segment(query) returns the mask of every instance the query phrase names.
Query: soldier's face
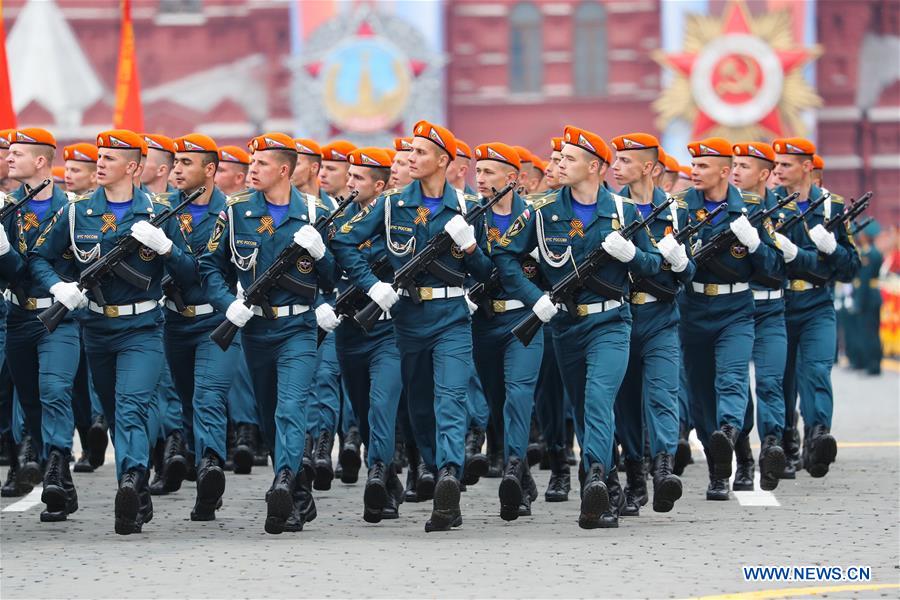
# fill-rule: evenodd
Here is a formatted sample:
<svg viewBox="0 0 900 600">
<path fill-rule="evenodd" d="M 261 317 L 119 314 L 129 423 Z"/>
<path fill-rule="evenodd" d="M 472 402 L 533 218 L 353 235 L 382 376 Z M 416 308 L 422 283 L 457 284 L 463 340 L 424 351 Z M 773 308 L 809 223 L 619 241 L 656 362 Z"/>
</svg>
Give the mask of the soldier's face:
<svg viewBox="0 0 900 600">
<path fill-rule="evenodd" d="M 786 154 L 777 154 L 774 170 L 774 174 L 779 184 L 789 187 L 793 187 L 801 184 L 807 174 L 811 173 L 812 169 L 812 161 L 799 156 Z"/>
<path fill-rule="evenodd" d="M 294 187 L 301 188 L 308 185 L 318 178 L 319 168 L 319 162 L 313 159 L 309 156 L 305 154 L 298 154 L 298 159 L 297 164 L 292 174 L 291 182 Z"/>
<path fill-rule="evenodd" d="M 173 168 L 174 184 L 177 189 L 182 190 L 193 190 L 206 183 L 207 175 L 206 169 L 203 165 L 202 156 L 200 153 L 185 152 L 176 153 Z"/>
<path fill-rule="evenodd" d="M 239 192 L 246 188 L 247 167 L 245 166 L 230 162 L 220 162 L 214 180 L 216 185 L 224 194 L 229 195 Z"/>
<path fill-rule="evenodd" d="M 329 194 L 334 196 L 342 192 L 347 185 L 349 163 L 342 161 L 322 161 L 322 166 L 319 172 L 319 185 Z"/>
<path fill-rule="evenodd" d="M 561 157 L 559 165 L 559 181 L 561 185 L 574 185 L 586 180 L 592 172 L 596 174 L 599 170 L 599 159 L 585 150 L 571 144 L 565 144 L 561 152 Z"/>
<path fill-rule="evenodd" d="M 702 156 L 692 160 L 692 182 L 694 187 L 700 191 L 707 191 L 712 190 L 728 179 L 730 174 L 730 160 L 722 157 L 718 157 Z"/>
<path fill-rule="evenodd" d="M 553 151 L 547 166 L 544 177 L 547 185 L 551 190 L 560 187 L 558 170 L 561 154 L 559 151 Z"/>
<path fill-rule="evenodd" d="M 274 188 L 285 178 L 289 175 L 288 171 L 290 165 L 280 160 L 275 156 L 276 152 L 263 150 L 254 152 L 251 158 L 251 162 L 248 173 L 249 187 L 259 191 L 266 192 Z"/>
<path fill-rule="evenodd" d="M 640 151 L 621 151 L 616 154 L 616 158 L 612 166 L 614 180 L 621 186 L 632 184 L 640 180 L 644 176 L 653 172 L 656 163 L 651 160 L 641 160 L 645 158 Z"/>
<path fill-rule="evenodd" d="M 0 150 L 0 181 L 9 177 L 9 166 L 7 162 L 7 158 L 9 153 L 9 149 L 4 148 Z"/>
<path fill-rule="evenodd" d="M 516 168 L 501 162 L 493 160 L 483 160 L 476 163 L 476 184 L 479 194 L 484 197 L 490 197 L 493 193 L 493 189 L 500 190 L 508 183 L 516 180 L 517 176 Z"/>
<path fill-rule="evenodd" d="M 35 176 L 39 168 L 39 157 L 25 144 L 12 144 L 8 152 L 6 160 L 8 168 L 8 176 L 18 181 L 24 181 Z"/>
<path fill-rule="evenodd" d="M 168 177 L 168 153 L 154 148 L 149 148 L 147 157 L 144 162 L 143 169 L 140 174 L 140 182 L 144 184 L 152 183 L 161 177 Z"/>
<path fill-rule="evenodd" d="M 752 191 L 765 182 L 769 176 L 771 170 L 767 167 L 768 163 L 752 157 L 746 156 L 737 156 L 733 158 L 731 178 L 733 184 L 740 189 L 746 191 Z"/>
<path fill-rule="evenodd" d="M 374 168 L 355 165 L 351 165 L 348 170 L 349 178 L 347 186 L 350 192 L 357 191 L 358 195 L 354 201 L 363 205 L 367 204 L 381 193 L 384 189 L 384 182 L 374 177 L 375 172 Z"/>
<path fill-rule="evenodd" d="M 88 191 L 96 187 L 96 166 L 90 163 L 72 160 L 65 161 L 65 184 L 68 191 L 78 194 Z"/>
<path fill-rule="evenodd" d="M 99 148 L 96 175 L 98 185 L 107 186 L 115 184 L 124 179 L 133 178 L 139 166 L 140 151 L 131 149 Z"/>
<path fill-rule="evenodd" d="M 409 171 L 412 179 L 424 179 L 435 174 L 441 170 L 446 171 L 449 162 L 449 155 L 440 148 L 434 143 L 428 140 L 417 136 L 413 138 L 412 146 L 412 150 L 408 152 Z"/>
<path fill-rule="evenodd" d="M 388 184 L 390 188 L 397 188 L 407 186 L 411 181 L 407 151 L 397 152 L 392 164 L 391 171 L 391 178 Z"/>
<path fill-rule="evenodd" d="M 534 192 L 539 186 L 544 176 L 543 172 L 539 171 L 541 170 L 534 165 L 531 170 L 530 184 L 529 191 Z"/>
</svg>

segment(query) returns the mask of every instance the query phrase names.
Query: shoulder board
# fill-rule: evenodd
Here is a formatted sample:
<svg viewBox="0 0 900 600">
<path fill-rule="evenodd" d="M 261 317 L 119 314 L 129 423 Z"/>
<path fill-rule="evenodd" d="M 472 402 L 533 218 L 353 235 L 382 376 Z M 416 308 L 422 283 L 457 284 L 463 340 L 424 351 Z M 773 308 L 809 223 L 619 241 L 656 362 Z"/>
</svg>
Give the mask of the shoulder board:
<svg viewBox="0 0 900 600">
<path fill-rule="evenodd" d="M 402 188 L 390 188 L 392 189 L 384 190 L 381 194 L 381 195 L 386 197 L 400 193 L 401 189 Z"/>
<path fill-rule="evenodd" d="M 480 201 L 479 197 L 475 195 L 469 194 L 464 194 L 464 198 L 467 202 L 474 203 L 479 203 Z"/>
<path fill-rule="evenodd" d="M 688 189 L 681 190 L 675 193 L 667 194 L 669 197 L 673 198 L 677 201 L 685 202 L 684 198 L 687 194 L 692 188 L 686 188 Z"/>
<path fill-rule="evenodd" d="M 531 205 L 534 210 L 539 210 L 544 207 L 555 202 L 558 198 L 558 192 L 554 191 L 549 193 L 542 195 L 536 198 L 532 201 Z"/>
<path fill-rule="evenodd" d="M 836 194 L 831 193 L 831 202 L 837 204 L 844 204 L 845 200 L 843 196 Z"/>
<path fill-rule="evenodd" d="M 799 210 L 795 201 L 790 201 L 792 202 L 787 203 L 784 207 L 785 210 Z"/>
<path fill-rule="evenodd" d="M 90 192 L 84 194 L 78 195 L 73 193 L 67 192 L 68 201 L 73 203 L 78 202 L 89 199 L 93 194 Z"/>
<path fill-rule="evenodd" d="M 742 197 L 743 201 L 747 204 L 751 204 L 756 205 L 760 204 L 762 200 L 760 196 L 749 192 L 742 192 Z"/>
<path fill-rule="evenodd" d="M 680 198 L 676 198 L 675 200 L 677 208 L 686 209 L 688 208 L 688 205 L 686 201 Z"/>
<path fill-rule="evenodd" d="M 170 198 L 171 194 L 167 192 L 160 193 L 147 193 L 152 203 L 160 204 L 167 207 L 167 208 L 171 207 Z"/>
<path fill-rule="evenodd" d="M 610 192 L 610 196 L 612 196 L 614 200 L 617 199 L 625 203 L 631 204 L 635 204 L 634 200 L 630 198 L 622 196 L 619 195 L 613 192 Z"/>
<path fill-rule="evenodd" d="M 252 190 L 246 190 L 237 193 L 227 197 L 226 202 L 226 206 L 231 206 L 239 203 L 248 201 L 251 194 L 253 193 Z"/>
<path fill-rule="evenodd" d="M 315 197 L 315 203 L 317 207 L 322 209 L 328 212 L 331 212 L 331 209 L 327 206 L 323 202 L 320 197 Z"/>
</svg>

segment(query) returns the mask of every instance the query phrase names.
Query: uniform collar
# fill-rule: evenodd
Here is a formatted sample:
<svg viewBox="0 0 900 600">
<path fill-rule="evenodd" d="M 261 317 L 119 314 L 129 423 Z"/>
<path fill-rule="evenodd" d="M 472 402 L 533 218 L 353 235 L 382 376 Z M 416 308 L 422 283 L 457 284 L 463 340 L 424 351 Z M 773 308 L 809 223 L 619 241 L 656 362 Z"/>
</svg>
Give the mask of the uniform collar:
<svg viewBox="0 0 900 600">
<path fill-rule="evenodd" d="M 68 197 L 63 190 L 61 185 L 56 184 L 52 184 L 52 189 L 50 208 L 47 214 L 51 215 L 53 214 L 68 203 Z M 10 194 L 14 198 L 17 200 L 21 200 L 27 193 L 26 186 L 24 184 Z M 25 207 L 27 211 L 27 203 Z"/>
<path fill-rule="evenodd" d="M 514 189 L 512 193 L 513 195 L 511 205 L 511 211 L 509 217 L 514 218 L 523 213 L 527 206 L 525 202 L 517 192 Z M 488 218 L 491 224 L 493 224 L 494 216 L 493 210 L 488 210 Z"/>
<path fill-rule="evenodd" d="M 415 207 L 423 205 L 423 197 L 421 183 L 419 180 L 414 180 L 400 191 L 405 206 L 411 206 Z M 459 213 L 458 191 L 445 181 L 442 198 L 442 206 Z"/>
<path fill-rule="evenodd" d="M 261 191 L 254 191 L 250 196 L 248 202 L 235 205 L 235 211 L 239 212 L 245 205 L 246 207 L 241 214 L 247 218 L 260 218 L 269 214 L 268 208 L 265 196 Z M 292 186 L 291 189 L 287 215 L 282 225 L 290 219 L 295 219 L 308 221 L 307 202 L 306 195 L 301 193 Z"/>
</svg>

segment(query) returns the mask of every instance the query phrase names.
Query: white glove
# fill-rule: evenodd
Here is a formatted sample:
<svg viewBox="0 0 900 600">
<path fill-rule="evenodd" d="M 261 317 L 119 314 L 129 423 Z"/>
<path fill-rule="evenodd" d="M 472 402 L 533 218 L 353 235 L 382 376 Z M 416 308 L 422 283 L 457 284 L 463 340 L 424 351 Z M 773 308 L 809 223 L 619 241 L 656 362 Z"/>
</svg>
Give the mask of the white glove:
<svg viewBox="0 0 900 600">
<path fill-rule="evenodd" d="M 602 248 L 611 256 L 621 262 L 626 263 L 630 262 L 635 257 L 636 251 L 636 247 L 631 241 L 624 238 L 616 231 L 612 231 L 601 244 Z"/>
<path fill-rule="evenodd" d="M 60 302 L 70 311 L 83 306 L 87 304 L 87 296 L 81 291 L 76 282 L 58 282 L 50 287 L 49 291 L 53 296 L 55 300 Z"/>
<path fill-rule="evenodd" d="M 6 255 L 9 252 L 10 248 L 9 240 L 4 227 L 0 226 L 0 256 Z"/>
<path fill-rule="evenodd" d="M 316 318 L 318 326 L 327 332 L 331 332 L 341 324 L 342 319 L 336 315 L 332 306 L 327 303 L 323 303 L 315 309 Z"/>
<path fill-rule="evenodd" d="M 742 245 L 746 246 L 751 254 L 756 251 L 760 243 L 760 238 L 757 230 L 749 221 L 745 215 L 743 215 L 730 223 L 729 226 L 731 230 L 736 236 Z"/>
<path fill-rule="evenodd" d="M 776 243 L 778 247 L 782 252 L 786 264 L 792 262 L 796 257 L 798 253 L 798 247 L 788 238 L 781 233 L 775 232 Z"/>
<path fill-rule="evenodd" d="M 399 296 L 390 284 L 379 281 L 368 290 L 367 294 L 382 310 L 386 312 L 399 300 Z"/>
<path fill-rule="evenodd" d="M 688 264 L 688 259 L 685 246 L 678 243 L 672 234 L 668 234 L 658 242 L 657 247 L 664 258 L 669 264 L 673 272 L 679 273 L 685 270 Z"/>
<path fill-rule="evenodd" d="M 551 300 L 547 294 L 541 296 L 532 308 L 532 311 L 539 317 L 542 322 L 546 323 L 552 320 L 553 317 L 558 313 L 558 309 L 554 303 Z"/>
<path fill-rule="evenodd" d="M 828 255 L 832 254 L 836 250 L 837 244 L 834 234 L 828 231 L 820 224 L 812 228 L 809 232 L 809 236 L 816 246 L 818 250 Z"/>
<path fill-rule="evenodd" d="M 476 243 L 474 232 L 474 227 L 466 222 L 464 218 L 460 215 L 456 215 L 444 225 L 444 229 L 451 237 L 460 249 L 464 251 L 468 249 Z"/>
<path fill-rule="evenodd" d="M 245 306 L 242 300 L 236 299 L 229 306 L 226 312 L 226 317 L 230 322 L 239 327 L 243 327 L 255 315 L 249 307 Z"/>
<path fill-rule="evenodd" d="M 464 297 L 469 311 L 469 314 L 472 315 L 476 312 L 478 308 L 477 304 L 471 301 L 467 293 L 466 293 Z"/>
<path fill-rule="evenodd" d="M 306 249 L 314 260 L 319 260 L 325 256 L 325 246 L 321 236 L 315 228 L 309 225 L 304 225 L 294 234 L 293 239 L 294 243 Z"/>
<path fill-rule="evenodd" d="M 161 229 L 153 225 L 147 221 L 139 221 L 131 227 L 131 236 L 148 248 L 161 255 L 166 255 L 171 251 L 173 244 L 172 242 Z"/>
</svg>

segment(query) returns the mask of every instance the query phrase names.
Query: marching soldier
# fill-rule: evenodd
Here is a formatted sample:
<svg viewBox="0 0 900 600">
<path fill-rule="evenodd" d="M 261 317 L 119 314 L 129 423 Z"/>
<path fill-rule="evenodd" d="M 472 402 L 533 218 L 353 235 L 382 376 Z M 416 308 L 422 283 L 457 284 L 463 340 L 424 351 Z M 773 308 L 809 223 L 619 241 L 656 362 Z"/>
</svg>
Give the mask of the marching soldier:
<svg viewBox="0 0 900 600">
<path fill-rule="evenodd" d="M 148 417 L 149 405 L 158 385 L 164 360 L 162 336 L 162 314 L 158 303 L 165 260 L 177 259 L 181 252 L 170 240 L 178 233 L 176 224 L 169 220 L 164 230 L 151 226 L 147 219 L 169 208 L 168 204 L 153 199 L 132 184 L 145 141 L 139 135 L 127 130 L 111 130 L 98 134 L 97 190 L 88 197 L 74 201 L 59 211 L 37 240 L 29 256 L 32 276 L 53 293 L 54 298 L 71 311 L 89 301 L 83 332 L 94 387 L 113 427 L 119 485 L 115 505 L 115 532 L 124 535 L 139 532 L 152 517 L 147 468 L 149 461 Z M 132 236 L 144 245 L 139 251 L 125 259 L 129 267 L 150 279 L 150 288 L 144 291 L 117 277 L 105 280 L 100 287 L 106 305 L 98 304 L 98 298 L 88 297 L 59 267 L 59 259 L 81 271 L 106 254 L 125 236 Z"/>
<path fill-rule="evenodd" d="M 26 258 L 9 280 L 12 293 L 7 322 L 6 359 L 23 413 L 28 434 L 21 444 L 32 444 L 40 460 L 46 462 L 41 499 L 47 506 L 40 516 L 42 522 L 66 520 L 67 515 L 78 509 L 77 496 L 69 468 L 74 420 L 72 405 L 72 388 L 80 356 L 80 336 L 77 321 L 70 316 L 51 334 L 36 317 L 40 311 L 50 307 L 59 287 L 45 286 L 28 272 Z M 8 137 L 10 145 L 7 161 L 10 177 L 23 185 L 10 195 L 17 200 L 49 176 L 56 149 L 55 138 L 45 130 L 36 127 L 11 131 Z M 36 195 L 5 224 L 7 239 L 17 242 L 11 252 L 17 252 L 24 257 L 34 248 L 42 232 L 52 221 L 55 214 L 68 204 L 68 199 L 61 186 L 52 183 Z M 53 266 L 69 280 L 76 276 L 70 256 L 57 257 Z M 29 482 L 24 468 L 17 479 L 20 490 L 40 482 L 40 471 L 30 473 L 34 478 Z"/>
<path fill-rule="evenodd" d="M 688 225 L 687 204 L 672 202 L 667 211 L 645 225 L 646 232 L 665 260 L 660 271 L 651 278 L 634 281 L 629 299 L 632 321 L 629 362 L 616 402 L 616 431 L 624 452 L 626 474 L 625 505 L 619 513 L 623 516 L 638 516 L 640 508 L 648 501 L 643 462 L 645 426 L 648 433 L 654 489 L 653 508 L 656 512 L 669 512 L 682 494 L 681 480 L 673 473 L 679 431 L 678 398 L 680 355 L 678 332 L 679 313 L 675 298 L 682 286 L 689 285 L 695 269 L 684 245 L 677 242 L 673 235 Z M 623 186 L 619 195 L 632 199 L 642 219 L 646 219 L 655 206 L 666 201 L 666 192 L 653 184 L 652 175 L 659 162 L 659 141 L 653 136 L 642 132 L 615 137 L 611 142 L 616 150 L 616 160 L 612 168 L 617 185 Z"/>
<path fill-rule="evenodd" d="M 445 230 L 455 242 L 450 255 L 440 259 L 445 266 L 457 272 L 470 273 L 482 282 L 490 278 L 492 262 L 478 247 L 477 237 L 484 233 L 466 222 L 464 216 L 468 203 L 475 201 L 452 187 L 446 180 L 446 169 L 456 155 L 455 139 L 449 130 L 422 120 L 415 126 L 409 162 L 413 183 L 378 200 L 366 211 L 344 225 L 334 238 L 333 247 L 351 282 L 362 289 L 384 311 L 391 311 L 401 357 L 401 371 L 408 396 L 408 408 L 418 448 L 428 468 L 438 471 L 432 515 L 425 527 L 426 531 L 445 531 L 462 524 L 459 502 L 466 429 L 466 391 L 472 357 L 472 337 L 469 312 L 462 287 L 454 286 L 430 273 L 422 275 L 417 282 L 421 302 L 417 304 L 409 299 L 407 290 L 398 291 L 374 275 L 359 245 L 377 235 L 383 235 L 390 262 L 395 269 L 403 265 L 437 233 Z"/>
<path fill-rule="evenodd" d="M 215 175 L 215 185 L 226 197 L 247 189 L 247 176 L 250 163 L 250 155 L 244 150 L 237 146 L 218 146 L 219 165 Z"/>
<path fill-rule="evenodd" d="M 857 237 L 861 264 L 858 276 L 853 281 L 853 307 L 858 328 L 847 332 L 847 337 L 854 338 L 858 353 L 858 366 L 869 375 L 879 375 L 881 371 L 882 349 L 880 337 L 880 314 L 882 302 L 881 291 L 879 287 L 879 275 L 884 259 L 874 243 L 879 231 L 878 223 L 873 221 L 859 232 Z"/>
<path fill-rule="evenodd" d="M 486 317 L 483 310 L 476 311 L 473 320 L 474 360 L 494 421 L 500 424 L 495 428 L 503 434 L 504 470 L 499 489 L 501 519 L 509 521 L 531 514 L 531 505 L 538 495 L 536 484 L 531 475 L 526 455 L 529 439 L 535 391 L 544 346 L 542 337 L 525 347 L 510 331 L 526 312 L 524 302 L 510 296 L 500 285 L 487 294 L 483 301 L 491 317 Z M 497 142 L 476 146 L 476 181 L 481 197 L 490 197 L 493 189 L 500 189 L 517 179 L 521 165 L 518 153 L 511 146 Z M 526 202 L 512 190 L 488 211 L 486 221 L 487 235 L 483 249 L 489 256 L 514 219 L 526 209 Z M 519 257 L 524 275 L 530 279 L 538 275 L 537 262 L 527 254 Z"/>
<path fill-rule="evenodd" d="M 153 193 L 161 193 L 174 190 L 169 184 L 170 175 L 173 170 L 175 149 L 173 141 L 170 137 L 157 134 L 143 134 L 144 141 L 147 145 L 143 167 L 140 174 L 140 180 L 141 186 L 145 191 Z"/>
<path fill-rule="evenodd" d="M 407 186 L 412 180 L 410 175 L 408 158 L 412 148 L 412 137 L 399 137 L 394 139 L 394 148 L 396 153 L 392 161 L 391 172 L 391 178 L 388 183 L 389 189 L 398 189 Z"/>
<path fill-rule="evenodd" d="M 785 455 L 781 447 L 784 419 L 783 377 L 786 358 L 787 342 L 784 320 L 784 261 L 792 257 L 787 253 L 776 253 L 777 274 L 774 269 L 768 282 L 758 279 L 749 281 L 754 297 L 754 341 L 752 355 L 755 370 L 756 418 L 761 447 L 760 454 L 760 484 L 763 490 L 769 491 L 776 488 L 785 466 Z M 742 142 L 733 145 L 732 181 L 737 188 L 763 198 L 763 208 L 768 209 L 777 204 L 777 197 L 765 187 L 775 162 L 775 153 L 769 144 L 758 142 Z M 749 438 L 753 423 L 752 398 L 748 403 L 744 427 L 735 449 L 737 468 L 733 484 L 734 491 L 752 491 L 754 486 L 754 465 Z M 783 236 L 776 232 L 775 237 L 780 240 Z"/>
<path fill-rule="evenodd" d="M 812 184 L 820 188 L 823 188 L 823 174 L 825 165 L 822 157 L 817 154 L 813 154 L 813 168 L 811 176 Z"/>
<path fill-rule="evenodd" d="M 461 140 L 457 140 L 457 149 L 456 156 L 447 168 L 447 180 L 454 188 L 462 190 L 469 195 L 475 195 L 475 193 L 469 186 L 467 182 L 467 177 L 472 157 L 472 152 L 470 146 Z"/>
<path fill-rule="evenodd" d="M 65 175 L 65 183 L 67 191 L 77 195 L 82 195 L 95 189 L 97 184 L 96 179 L 96 171 L 97 149 L 92 143 L 78 143 L 64 147 Z"/>
<path fill-rule="evenodd" d="M 785 297 L 787 341 L 787 359 L 784 380 L 785 417 L 786 421 L 784 441 L 788 462 L 799 468 L 795 416 L 796 399 L 799 393 L 805 433 L 803 441 L 804 458 L 802 466 L 814 477 L 823 477 L 836 457 L 837 444 L 830 432 L 833 407 L 831 376 L 836 338 L 836 319 L 830 286 L 809 280 L 831 282 L 852 280 L 859 273 L 860 259 L 848 228 L 829 232 L 824 226 L 825 221 L 843 209 L 843 198 L 833 194 L 818 206 L 802 225 L 793 226 L 785 235 L 789 245 L 779 238 L 787 262 L 788 254 L 796 254 L 786 267 L 789 281 Z M 774 190 L 779 196 L 799 192 L 795 210 L 802 212 L 825 191 L 812 183 L 814 143 L 802 138 L 785 138 L 772 141 L 776 157 L 774 174 L 781 185 Z"/>
<path fill-rule="evenodd" d="M 706 496 L 707 500 L 729 500 L 728 480 L 731 475 L 734 448 L 743 425 L 748 400 L 749 364 L 752 354 L 754 334 L 754 303 L 749 281 L 754 274 L 768 274 L 776 269 L 777 259 L 773 240 L 761 224 L 754 227 L 747 217 L 763 208 L 763 199 L 754 194 L 740 191 L 729 183 L 732 167 L 732 144 L 723 138 L 709 138 L 687 145 L 693 161 L 692 176 L 694 187 L 674 196 L 687 204 L 689 212 L 698 221 L 727 201 L 727 215 L 719 215 L 697 235 L 700 247 L 717 234 L 730 230 L 738 240 L 704 264 L 700 264 L 682 302 L 681 334 L 691 413 L 697 433 L 706 453 L 710 480 Z"/>
<path fill-rule="evenodd" d="M 504 288 L 514 298 L 522 300 L 545 323 L 550 323 L 556 334 L 556 353 L 564 384 L 572 400 L 583 436 L 581 475 L 583 479 L 579 526 L 586 529 L 618 526 L 617 507 L 611 507 L 606 475 L 614 469 L 613 452 L 615 422 L 613 404 L 627 366 L 631 316 L 625 300 L 629 272 L 636 276 L 653 275 L 659 268 L 661 259 L 644 232 L 638 232 L 634 242 L 623 237 L 617 230 L 637 218 L 633 202 L 611 193 L 602 183 L 611 155 L 603 139 L 588 131 L 570 126 L 565 131 L 559 170 L 560 189 L 539 198 L 519 215 L 497 244 L 495 258 Z M 572 300 L 579 313 L 557 315 L 559 310 L 550 297 L 524 276 L 518 257 L 538 249 L 541 273 L 552 286 L 599 244 L 614 259 L 594 275 L 610 288 L 610 297 L 585 288 Z"/>
<path fill-rule="evenodd" d="M 315 197 L 302 194 L 291 186 L 290 179 L 297 162 L 296 143 L 283 133 L 266 133 L 250 141 L 253 152 L 249 174 L 250 191 L 230 197 L 218 219 L 200 261 L 200 274 L 210 302 L 233 324 L 242 329 L 243 348 L 249 368 L 266 441 L 274 451 L 275 478 L 267 494 L 267 516 L 264 529 L 271 534 L 300 530 L 315 514 L 315 505 L 307 487 L 306 475 L 301 467 L 307 423 L 307 406 L 316 360 L 316 317 L 311 308 L 317 301 L 316 287 L 333 288 L 334 261 L 319 232 L 311 224 L 327 210 Z M 246 290 L 258 275 L 264 272 L 283 249 L 294 242 L 309 254 L 301 256 L 289 276 L 313 289 L 312 293 L 303 295 L 278 288 L 268 294 L 274 318 L 269 318 L 260 306 L 247 307 L 242 299 L 236 298 L 236 278 Z"/>
</svg>

